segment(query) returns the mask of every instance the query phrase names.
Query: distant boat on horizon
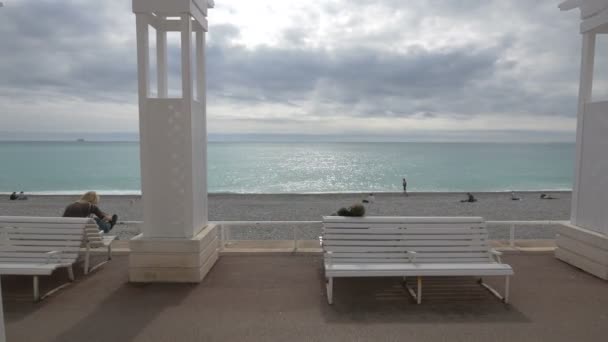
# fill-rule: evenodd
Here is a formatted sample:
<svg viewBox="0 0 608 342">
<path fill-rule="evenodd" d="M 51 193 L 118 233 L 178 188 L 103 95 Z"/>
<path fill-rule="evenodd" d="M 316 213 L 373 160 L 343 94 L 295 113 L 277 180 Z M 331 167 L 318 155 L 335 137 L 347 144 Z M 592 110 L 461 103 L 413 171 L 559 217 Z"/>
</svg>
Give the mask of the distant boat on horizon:
<svg viewBox="0 0 608 342">
<path fill-rule="evenodd" d="M 85 139 L 81 138 L 77 139 L 77 142 L 85 142 Z"/>
</svg>

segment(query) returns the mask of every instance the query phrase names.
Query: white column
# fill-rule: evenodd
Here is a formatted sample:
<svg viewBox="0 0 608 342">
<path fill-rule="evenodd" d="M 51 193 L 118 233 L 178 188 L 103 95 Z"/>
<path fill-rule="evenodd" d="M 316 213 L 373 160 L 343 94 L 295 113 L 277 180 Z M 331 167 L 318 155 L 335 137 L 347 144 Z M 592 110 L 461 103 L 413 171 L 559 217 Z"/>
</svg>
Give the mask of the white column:
<svg viewBox="0 0 608 342">
<path fill-rule="evenodd" d="M 157 29 L 156 34 L 157 56 L 157 76 L 158 98 L 168 98 L 168 82 L 167 59 L 167 32 L 161 29 Z"/>
<path fill-rule="evenodd" d="M 192 101 L 193 94 L 192 85 L 192 60 L 191 56 L 192 52 L 192 22 L 190 14 L 185 13 L 181 17 L 181 26 L 182 24 L 181 38 L 182 82 L 182 98 L 186 101 Z"/>
<path fill-rule="evenodd" d="M 201 116 L 200 132 L 201 136 L 201 143 L 205 148 L 202 149 L 201 160 L 202 164 L 201 169 L 202 178 L 201 179 L 201 185 L 204 198 L 204 205 L 201 209 L 205 222 L 208 218 L 208 204 L 207 166 L 208 162 L 207 157 L 207 147 L 208 141 L 206 119 L 206 64 L 205 55 L 206 33 L 201 30 L 197 30 L 196 35 L 196 74 L 197 90 L 198 110 Z"/>
<path fill-rule="evenodd" d="M 137 48 L 138 72 L 139 105 L 141 109 L 149 95 L 149 42 L 148 35 L 149 31 L 148 26 L 148 17 L 144 14 L 136 14 L 136 26 Z M 140 115 L 140 124 L 143 121 Z"/>
<path fill-rule="evenodd" d="M 158 98 L 149 98 L 148 22 L 151 14 L 136 12 L 137 18 L 140 130 L 140 150 L 144 221 L 141 234 L 130 241 L 129 280 L 135 282 L 200 282 L 217 260 L 219 243 L 216 225 L 208 224 L 207 204 L 206 157 L 207 153 L 204 71 L 204 31 L 196 34 L 196 58 L 192 58 L 192 14 L 186 12 L 193 6 L 178 11 L 179 23 L 167 22 L 162 17 L 153 23 L 157 26 Z M 166 35 L 163 29 L 179 30 L 181 34 L 181 69 L 182 98 L 167 98 L 167 62 Z M 153 2 L 137 1 L 138 6 L 165 5 L 168 2 Z M 193 95 L 193 78 L 197 83 L 197 100 Z M 196 78 L 192 73 L 195 61 L 197 67 Z"/>
<path fill-rule="evenodd" d="M 583 144 L 584 134 L 583 125 L 585 109 L 587 103 L 591 102 L 593 79 L 596 34 L 593 32 L 588 32 L 583 34 L 581 61 L 581 68 L 579 90 L 579 98 L 577 118 L 576 158 L 576 160 L 572 198 L 571 209 L 571 222 L 576 225 L 578 216 L 579 197 L 581 170 L 582 166 Z"/>
</svg>

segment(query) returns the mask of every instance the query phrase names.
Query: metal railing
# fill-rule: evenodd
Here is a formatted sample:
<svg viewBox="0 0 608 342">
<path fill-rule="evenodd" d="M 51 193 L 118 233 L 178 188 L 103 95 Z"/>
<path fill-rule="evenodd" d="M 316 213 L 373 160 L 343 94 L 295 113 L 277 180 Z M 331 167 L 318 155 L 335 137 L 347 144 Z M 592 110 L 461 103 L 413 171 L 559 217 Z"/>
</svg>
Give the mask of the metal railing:
<svg viewBox="0 0 608 342">
<path fill-rule="evenodd" d="M 291 241 L 292 251 L 297 252 L 300 247 L 300 242 L 305 241 L 316 240 L 320 234 L 322 221 L 211 221 L 211 223 L 217 224 L 220 228 L 220 241 L 222 249 L 228 248 L 230 245 L 245 241 L 273 240 L 278 241 Z M 494 228 L 508 228 L 508 238 L 503 240 L 508 240 L 509 247 L 515 248 L 517 227 L 543 227 L 560 226 L 568 223 L 568 221 L 556 220 L 539 220 L 527 221 L 518 220 L 514 221 L 486 221 L 486 226 Z M 278 229 L 283 238 L 277 239 L 270 239 L 255 232 L 267 229 L 275 230 Z M 121 221 L 117 225 L 137 226 L 141 225 L 142 221 Z M 234 230 L 238 227 L 251 229 L 249 233 L 235 234 Z M 307 231 L 302 231 L 305 226 L 309 228 Z M 315 229 L 310 229 L 311 226 L 319 226 Z M 238 236 L 245 237 L 248 237 L 243 239 Z"/>
<path fill-rule="evenodd" d="M 513 248 L 515 245 L 515 236 L 516 226 L 520 225 L 531 226 L 560 226 L 565 224 L 570 221 L 550 220 L 539 220 L 535 221 L 485 221 L 488 226 L 492 225 L 499 226 L 505 226 L 509 227 L 509 246 Z"/>
</svg>

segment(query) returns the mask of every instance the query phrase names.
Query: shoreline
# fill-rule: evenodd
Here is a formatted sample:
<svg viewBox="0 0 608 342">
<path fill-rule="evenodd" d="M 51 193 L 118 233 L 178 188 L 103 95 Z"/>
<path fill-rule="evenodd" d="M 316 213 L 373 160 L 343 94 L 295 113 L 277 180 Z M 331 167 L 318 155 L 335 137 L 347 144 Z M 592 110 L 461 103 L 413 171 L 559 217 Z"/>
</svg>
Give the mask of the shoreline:
<svg viewBox="0 0 608 342">
<path fill-rule="evenodd" d="M 295 195 L 365 195 L 371 193 L 377 194 L 398 195 L 404 193 L 401 191 L 344 191 L 342 192 L 293 192 L 285 193 L 263 192 L 209 192 L 208 195 L 270 195 L 277 196 L 284 195 L 288 196 Z M 408 194 L 415 195 L 435 195 L 464 194 L 468 192 L 475 194 L 502 194 L 514 192 L 519 193 L 571 193 L 573 189 L 533 189 L 531 190 L 495 190 L 473 191 L 469 190 L 457 191 L 408 191 Z M 24 192 L 29 196 L 77 196 L 91 190 L 75 191 L 38 191 Z M 97 192 L 101 196 L 141 196 L 141 190 L 126 191 L 116 190 L 92 190 Z M 5 192 L 0 191 L 0 196 L 9 196 L 13 191 Z"/>
</svg>

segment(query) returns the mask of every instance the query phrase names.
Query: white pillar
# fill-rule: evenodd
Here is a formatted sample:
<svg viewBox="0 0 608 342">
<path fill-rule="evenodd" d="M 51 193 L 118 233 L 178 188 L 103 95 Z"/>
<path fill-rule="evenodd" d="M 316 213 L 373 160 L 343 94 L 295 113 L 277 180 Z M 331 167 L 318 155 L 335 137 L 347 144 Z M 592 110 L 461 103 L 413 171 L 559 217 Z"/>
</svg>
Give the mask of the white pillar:
<svg viewBox="0 0 608 342">
<path fill-rule="evenodd" d="M 593 102 L 592 96 L 594 68 L 596 34 L 608 33 L 608 0 L 582 0 L 578 1 L 566 1 L 559 6 L 563 11 L 579 7 L 581 11 L 581 27 L 582 39 L 581 67 L 577 121 L 576 160 L 571 209 L 571 224 L 561 227 L 556 240 L 556 257 L 601 278 L 608 280 L 608 211 L 605 206 L 608 201 L 608 125 L 608 101 Z"/>
<path fill-rule="evenodd" d="M 581 59 L 579 93 L 579 99 L 577 117 L 576 155 L 576 161 L 574 176 L 571 210 L 571 222 L 576 225 L 577 219 L 579 200 L 579 189 L 581 173 L 583 149 L 583 127 L 585 108 L 586 104 L 591 102 L 595 53 L 596 34 L 592 32 L 583 34 Z"/>
<path fill-rule="evenodd" d="M 138 57 L 140 140 L 140 155 L 144 219 L 141 234 L 130 241 L 130 280 L 137 282 L 199 282 L 218 259 L 218 240 L 216 226 L 208 224 L 206 168 L 206 126 L 204 68 L 204 36 L 207 25 L 205 17 L 208 3 L 201 0 L 163 1 L 133 0 L 133 9 L 136 14 Z M 181 33 L 181 98 L 168 98 L 168 77 L 167 30 Z M 149 58 L 148 25 L 156 28 L 158 97 L 150 98 L 149 81 Z M 192 58 L 192 30 L 196 32 L 196 58 Z M 193 86 L 194 78 L 197 83 L 197 100 L 194 99 Z M 197 75 L 193 77 L 193 67 L 197 65 Z"/>
<path fill-rule="evenodd" d="M 157 61 L 157 82 L 158 98 L 168 98 L 168 86 L 167 51 L 167 32 L 158 28 L 156 31 Z"/>
</svg>

